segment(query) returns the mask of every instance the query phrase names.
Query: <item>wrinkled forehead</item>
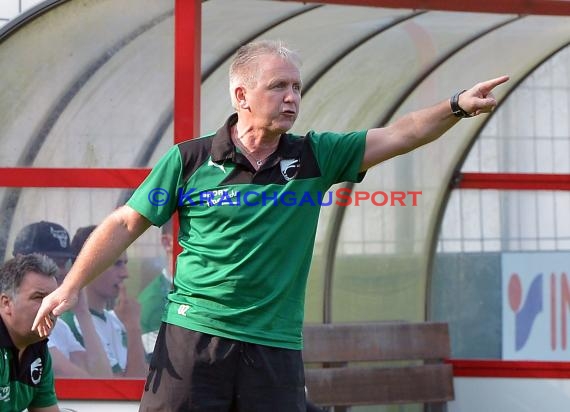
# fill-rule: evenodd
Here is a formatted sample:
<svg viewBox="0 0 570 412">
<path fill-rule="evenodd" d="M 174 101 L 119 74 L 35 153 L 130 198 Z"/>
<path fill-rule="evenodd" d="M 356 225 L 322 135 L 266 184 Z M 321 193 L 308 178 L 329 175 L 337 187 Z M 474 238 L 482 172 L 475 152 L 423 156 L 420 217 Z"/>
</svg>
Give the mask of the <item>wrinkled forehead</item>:
<svg viewBox="0 0 570 412">
<path fill-rule="evenodd" d="M 278 77 L 293 81 L 301 82 L 299 67 L 292 62 L 279 56 L 268 55 L 266 59 L 260 60 L 257 65 L 255 70 L 257 79 L 272 77 Z"/>
<path fill-rule="evenodd" d="M 300 78 L 300 66 L 296 60 L 284 55 L 269 52 L 253 56 L 249 59 L 245 61 L 239 66 L 235 68 L 235 75 L 246 81 L 250 81 L 258 79 L 266 72 L 272 70 L 288 70 L 296 73 Z"/>
<path fill-rule="evenodd" d="M 296 69 L 296 71 L 300 71 L 300 66 L 299 62 L 289 56 L 271 53 L 267 53 L 258 56 L 253 63 L 258 70 L 262 67 L 266 66 L 277 67 L 281 67 L 291 69 Z"/>
<path fill-rule="evenodd" d="M 18 295 L 28 297 L 32 297 L 35 295 L 44 296 L 54 291 L 57 287 L 57 282 L 55 277 L 46 275 L 42 273 L 32 272 L 27 272 L 22 279 L 22 280 L 18 289 Z"/>
</svg>

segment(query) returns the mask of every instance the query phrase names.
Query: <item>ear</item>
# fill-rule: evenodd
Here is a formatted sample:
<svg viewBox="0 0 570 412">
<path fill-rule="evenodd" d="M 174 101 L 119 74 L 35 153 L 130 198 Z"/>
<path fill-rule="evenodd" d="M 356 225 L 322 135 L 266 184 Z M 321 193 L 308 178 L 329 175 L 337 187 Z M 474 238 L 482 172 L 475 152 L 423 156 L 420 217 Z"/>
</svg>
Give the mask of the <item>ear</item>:
<svg viewBox="0 0 570 412">
<path fill-rule="evenodd" d="M 246 91 L 245 87 L 241 86 L 237 86 L 235 90 L 235 95 L 236 101 L 239 107 L 239 108 L 244 110 L 249 109 L 249 106 L 247 102 L 246 95 Z"/>
<path fill-rule="evenodd" d="M 11 314 L 12 306 L 12 300 L 9 296 L 5 294 L 1 294 L 0 297 L 0 311 L 5 312 L 3 313 Z"/>
</svg>

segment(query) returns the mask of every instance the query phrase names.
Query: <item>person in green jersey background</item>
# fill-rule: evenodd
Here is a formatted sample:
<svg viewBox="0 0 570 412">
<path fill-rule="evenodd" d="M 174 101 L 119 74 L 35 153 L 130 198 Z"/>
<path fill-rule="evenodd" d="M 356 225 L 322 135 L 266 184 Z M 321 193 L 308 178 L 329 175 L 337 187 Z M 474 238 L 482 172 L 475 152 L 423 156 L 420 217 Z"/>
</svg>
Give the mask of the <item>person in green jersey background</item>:
<svg viewBox="0 0 570 412">
<path fill-rule="evenodd" d="M 43 298 L 57 288 L 56 276 L 59 270 L 56 264 L 48 257 L 36 253 L 23 256 L 18 256 L 6 262 L 0 269 L 0 411 L 22 411 L 27 408 L 28 412 L 59 412 L 55 391 L 51 357 L 47 345 L 47 339 L 32 331 L 32 324 Z"/>
<path fill-rule="evenodd" d="M 304 371 L 301 351 L 305 293 L 320 207 L 315 201 L 334 184 L 345 181 L 360 182 L 369 167 L 435 140 L 464 117 L 490 112 L 497 105 L 491 90 L 508 80 L 507 76 L 485 81 L 432 106 L 406 115 L 387 127 L 343 133 L 310 131 L 303 135 L 288 134 L 299 113 L 302 85 L 299 56 L 280 41 L 257 41 L 240 47 L 233 59 L 229 73 L 230 97 L 235 111 L 216 132 L 175 145 L 161 158 L 150 174 L 125 205 L 112 212 L 92 234 L 60 288 L 45 298 L 34 325 L 43 335 L 51 329 L 51 315 L 58 315 L 74 304 L 80 289 L 113 263 L 128 246 L 152 225 L 161 226 L 177 212 L 180 231 L 178 238 L 182 251 L 177 258 L 173 292 L 169 294 L 140 406 L 141 411 L 191 411 L 304 412 L 307 406 L 304 385 Z"/>
<path fill-rule="evenodd" d="M 172 290 L 173 246 L 173 241 L 172 220 L 170 220 L 161 227 L 161 235 L 160 239 L 161 245 L 165 253 L 165 263 L 160 273 L 153 278 L 139 294 L 137 298 L 141 308 L 140 321 L 143 344 L 146 352 L 149 357 L 153 352 L 159 329 L 162 322 L 162 316 L 167 303 L 167 295 Z"/>
</svg>

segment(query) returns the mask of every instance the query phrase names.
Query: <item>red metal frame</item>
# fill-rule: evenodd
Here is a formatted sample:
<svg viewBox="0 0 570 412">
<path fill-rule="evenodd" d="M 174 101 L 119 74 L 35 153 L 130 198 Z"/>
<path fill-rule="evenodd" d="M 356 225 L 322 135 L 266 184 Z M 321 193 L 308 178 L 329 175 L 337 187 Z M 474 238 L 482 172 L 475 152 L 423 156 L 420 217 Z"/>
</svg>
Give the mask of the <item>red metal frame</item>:
<svg viewBox="0 0 570 412">
<path fill-rule="evenodd" d="M 150 169 L 111 169 L 79 168 L 0 168 L 0 187 L 37 187 L 90 188 L 136 188 L 144 179 L 150 171 Z"/>
<path fill-rule="evenodd" d="M 200 97 L 201 75 L 201 39 L 202 35 L 201 22 L 202 9 L 201 0 L 175 0 L 175 51 L 174 88 L 174 143 L 178 143 L 199 135 L 200 127 Z M 179 228 L 178 218 L 173 218 L 173 238 L 177 240 Z M 174 242 L 173 249 L 174 256 L 178 256 L 183 250 L 178 242 Z M 170 270 L 175 274 L 175 267 Z M 176 258 L 172 264 L 175 265 Z"/>
<path fill-rule="evenodd" d="M 560 174 L 535 174 L 513 173 L 462 173 L 459 177 L 458 182 L 456 187 L 462 189 L 489 189 L 512 190 L 570 190 L 570 175 Z"/>
<path fill-rule="evenodd" d="M 176 0 L 175 7 L 175 77 L 174 110 L 174 140 L 177 143 L 198 136 L 199 132 L 200 110 L 201 62 L 201 0 Z"/>
<path fill-rule="evenodd" d="M 176 0 L 175 9 L 175 63 L 174 144 L 199 135 L 200 102 L 201 20 L 201 0 Z M 42 168 L 22 168 L 6 167 L 0 169 L 0 187 L 50 187 L 73 188 L 136 188 L 149 173 L 150 169 Z M 144 387 L 144 380 L 114 379 L 110 380 L 94 379 L 59 379 L 55 381 L 56 392 L 59 399 L 94 400 L 127 400 L 136 401 L 140 400 Z M 180 253 L 180 247 L 175 243 L 175 253 Z M 176 222 L 174 226 L 175 236 L 178 230 Z"/>
<path fill-rule="evenodd" d="M 554 362 L 521 361 L 483 360 L 450 359 L 446 362 L 453 365 L 453 377 L 513 378 L 552 379 L 570 379 L 570 363 Z M 108 400 L 139 401 L 144 388 L 144 381 L 122 379 L 110 380 L 88 379 L 56 379 L 56 390 L 59 399 L 70 400 Z"/>
<path fill-rule="evenodd" d="M 453 365 L 453 375 L 456 377 L 478 377 L 501 378 L 523 378 L 546 379 L 566 379 L 570 378 L 570 362 L 519 361 L 493 360 L 479 360 L 451 359 L 447 362 Z"/>
<path fill-rule="evenodd" d="M 140 401 L 143 392 L 145 381 L 136 379 L 113 379 L 109 380 L 97 379 L 69 379 L 57 378 L 55 381 L 55 388 L 58 399 L 63 400 L 108 400 L 131 401 Z"/>
<path fill-rule="evenodd" d="M 200 104 L 201 0 L 175 0 L 175 81 L 174 132 L 174 143 L 199 135 Z M 150 169 L 86 169 L 44 168 L 0 168 L 0 186 L 9 187 L 122 188 L 136 188 L 148 173 Z M 444 0 L 324 0 L 319 3 L 401 8 L 527 14 L 570 15 L 570 1 L 560 0 L 481 0 L 477 2 L 451 2 Z M 454 366 L 454 376 L 501 377 L 570 378 L 570 363 L 550 362 L 527 362 L 468 360 L 453 359 L 448 362 Z M 108 380 L 56 379 L 56 391 L 60 399 L 107 400 L 140 400 L 145 381 L 118 379 Z M 570 175 L 472 174 L 463 174 L 458 184 L 458 188 L 529 190 L 570 190 Z M 281 0 L 298 2 L 301 0 Z"/>
<path fill-rule="evenodd" d="M 330 4 L 398 8 L 430 10 L 478 12 L 521 14 L 552 15 L 570 15 L 570 2 L 567 0 L 499 0 L 458 1 L 440 0 L 318 0 L 317 3 Z M 300 2 L 300 0 L 281 0 L 279 1 Z"/>
</svg>

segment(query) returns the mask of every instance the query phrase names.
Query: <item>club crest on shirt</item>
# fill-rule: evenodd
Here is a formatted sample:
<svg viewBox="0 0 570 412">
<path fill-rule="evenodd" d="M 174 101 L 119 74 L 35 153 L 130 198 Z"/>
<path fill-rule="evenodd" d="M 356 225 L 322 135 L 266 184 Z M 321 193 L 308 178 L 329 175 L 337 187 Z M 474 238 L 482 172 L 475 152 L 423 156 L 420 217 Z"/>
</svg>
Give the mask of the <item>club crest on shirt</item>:
<svg viewBox="0 0 570 412">
<path fill-rule="evenodd" d="M 190 309 L 190 306 L 189 305 L 181 304 L 178 309 L 177 313 L 182 316 L 186 316 L 186 312 Z"/>
<path fill-rule="evenodd" d="M 280 163 L 281 172 L 285 180 L 289 181 L 295 178 L 300 168 L 300 159 L 282 159 Z"/>
<path fill-rule="evenodd" d="M 31 363 L 30 368 L 30 372 L 31 380 L 34 385 L 36 385 L 40 382 L 42 375 L 43 371 L 43 367 L 41 358 L 37 358 Z"/>
<path fill-rule="evenodd" d="M 9 386 L 4 386 L 0 387 L 0 402 L 8 402 L 10 399 L 10 386 L 8 385 Z"/>
</svg>

